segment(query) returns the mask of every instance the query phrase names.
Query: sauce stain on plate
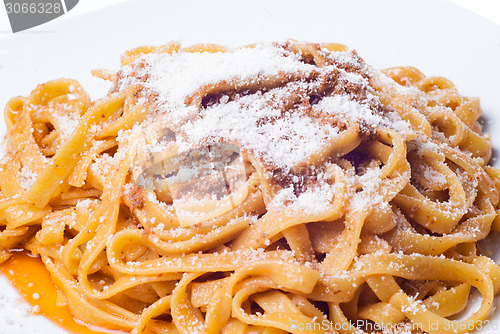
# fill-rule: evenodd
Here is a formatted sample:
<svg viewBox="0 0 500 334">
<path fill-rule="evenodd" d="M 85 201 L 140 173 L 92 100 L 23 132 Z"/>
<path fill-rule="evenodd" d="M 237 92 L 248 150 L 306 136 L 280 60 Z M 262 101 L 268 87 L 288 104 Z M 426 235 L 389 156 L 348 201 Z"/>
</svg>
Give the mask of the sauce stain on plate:
<svg viewBox="0 0 500 334">
<path fill-rule="evenodd" d="M 6 276 L 13 286 L 25 300 L 32 306 L 31 311 L 33 314 L 42 315 L 69 332 L 75 334 L 85 334 L 110 333 L 117 334 L 126 332 L 120 331 L 112 331 L 88 325 L 74 318 L 64 300 L 64 296 L 55 285 L 52 280 L 50 274 L 43 264 L 39 257 L 34 257 L 29 255 L 25 252 L 16 252 L 9 260 L 0 265 L 0 273 Z"/>
</svg>

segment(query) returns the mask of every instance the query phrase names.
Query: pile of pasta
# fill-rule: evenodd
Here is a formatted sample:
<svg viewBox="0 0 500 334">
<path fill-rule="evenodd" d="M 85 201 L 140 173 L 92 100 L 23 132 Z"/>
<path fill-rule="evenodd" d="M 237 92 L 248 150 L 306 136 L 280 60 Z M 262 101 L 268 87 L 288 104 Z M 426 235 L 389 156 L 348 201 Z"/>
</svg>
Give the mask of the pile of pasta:
<svg viewBox="0 0 500 334">
<path fill-rule="evenodd" d="M 500 291 L 500 267 L 482 251 L 479 242 L 500 230 L 499 209 L 500 171 L 488 165 L 491 154 L 491 140 L 478 122 L 481 112 L 478 98 L 461 97 L 452 83 L 443 77 L 428 77 L 413 67 L 398 67 L 379 71 L 367 66 L 359 56 L 341 45 L 288 41 L 272 46 L 312 67 L 310 74 L 284 75 L 278 73 L 250 82 L 221 82 L 201 87 L 185 102 L 197 112 L 254 94 L 266 95 L 295 83 L 319 83 L 313 88 L 285 90 L 279 105 L 285 115 L 302 112 L 325 126 L 334 126 L 339 135 L 326 140 L 320 154 L 310 155 L 288 170 L 276 166 L 261 152 L 236 141 L 227 142 L 239 148 L 238 157 L 245 166 L 243 189 L 231 206 L 220 205 L 224 199 L 216 198 L 216 214 L 206 214 L 202 205 L 190 209 L 203 213 L 191 222 L 180 221 L 169 186 L 159 189 L 139 185 L 133 169 L 149 135 L 168 129 L 180 137 L 175 124 L 160 118 L 159 94 L 146 85 L 149 76 L 140 76 L 147 55 L 206 54 L 236 52 L 218 45 L 200 45 L 183 48 L 176 42 L 160 47 L 142 47 L 126 52 L 122 59 L 122 70 L 117 72 L 95 71 L 96 75 L 111 81 L 114 86 L 104 98 L 92 102 L 79 83 L 66 78 L 41 84 L 26 97 L 11 98 L 5 109 L 7 151 L 0 164 L 0 262 L 8 261 L 13 249 L 24 249 L 40 257 L 76 319 L 92 325 L 135 333 L 356 333 L 368 332 L 407 333 L 465 333 L 482 326 L 491 311 L 494 295 Z M 409 130 L 401 133 L 385 123 L 372 124 L 348 114 L 328 118 L 316 109 L 319 100 L 338 95 L 359 100 L 376 115 L 396 114 Z M 322 69 L 333 68 L 340 74 L 358 73 L 367 85 L 342 82 L 335 75 L 321 77 Z M 463 319 L 454 318 L 470 305 L 473 288 L 483 296 L 480 304 Z M 330 188 L 330 198 L 314 210 L 316 188 Z M 173 143 L 160 152 L 163 158 L 179 148 Z M 295 193 L 280 202 L 278 197 L 291 187 Z M 297 206 L 302 194 L 310 191 L 311 199 Z M 375 97 L 366 103 L 367 91 Z M 344 62 L 335 60 L 341 56 L 350 58 Z"/>
</svg>

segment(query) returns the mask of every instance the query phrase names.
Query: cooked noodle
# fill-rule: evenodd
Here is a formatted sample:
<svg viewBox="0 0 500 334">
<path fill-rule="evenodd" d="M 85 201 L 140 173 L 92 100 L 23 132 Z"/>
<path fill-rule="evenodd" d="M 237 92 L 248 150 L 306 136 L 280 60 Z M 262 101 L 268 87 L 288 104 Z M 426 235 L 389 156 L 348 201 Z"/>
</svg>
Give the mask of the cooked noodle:
<svg viewBox="0 0 500 334">
<path fill-rule="evenodd" d="M 500 171 L 488 165 L 491 154 L 491 141 L 478 122 L 481 112 L 478 99 L 461 97 L 451 82 L 441 77 L 427 77 L 411 66 L 378 71 L 341 45 L 290 41 L 231 49 L 209 44 L 182 48 L 177 43 L 133 49 L 124 55 L 120 72 L 95 71 L 96 75 L 113 82 L 113 87 L 105 98 L 92 102 L 78 82 L 64 78 L 39 85 L 29 96 L 10 99 L 4 112 L 7 126 L 6 153 L 0 168 L 0 262 L 6 261 L 15 247 L 38 254 L 65 297 L 74 318 L 93 325 L 136 333 L 336 333 L 372 332 L 375 324 L 390 332 L 464 333 L 481 326 L 491 310 L 494 296 L 500 289 L 500 267 L 480 250 L 477 243 L 500 228 L 497 212 L 499 207 Z M 481 306 L 464 320 L 451 320 L 469 304 L 472 287 L 482 294 Z"/>
</svg>

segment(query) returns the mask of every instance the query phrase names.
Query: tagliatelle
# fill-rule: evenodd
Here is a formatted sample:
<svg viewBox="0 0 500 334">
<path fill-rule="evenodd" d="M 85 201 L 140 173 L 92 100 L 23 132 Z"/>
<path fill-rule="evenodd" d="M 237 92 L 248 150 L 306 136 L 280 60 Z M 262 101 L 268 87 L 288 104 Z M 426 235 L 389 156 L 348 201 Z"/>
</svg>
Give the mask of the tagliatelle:
<svg viewBox="0 0 500 334">
<path fill-rule="evenodd" d="M 29 96 L 12 98 L 4 109 L 7 128 L 6 153 L 0 167 L 0 263 L 9 260 L 12 250 L 22 248 L 40 256 L 76 319 L 95 326 L 137 333 L 350 333 L 381 331 L 388 333 L 465 333 L 484 324 L 500 286 L 500 266 L 482 253 L 477 243 L 500 229 L 499 210 L 500 172 L 487 164 L 491 155 L 491 141 L 478 122 L 481 112 L 478 99 L 462 97 L 450 81 L 440 77 L 427 77 L 411 66 L 377 71 L 342 45 L 306 43 L 293 40 L 232 49 L 216 45 L 142 47 L 126 52 L 119 72 L 95 71 L 95 75 L 111 81 L 113 87 L 105 98 L 92 102 L 78 82 L 64 78 L 39 85 Z M 451 320 L 469 305 L 471 287 L 482 293 L 482 304 L 464 320 Z"/>
</svg>

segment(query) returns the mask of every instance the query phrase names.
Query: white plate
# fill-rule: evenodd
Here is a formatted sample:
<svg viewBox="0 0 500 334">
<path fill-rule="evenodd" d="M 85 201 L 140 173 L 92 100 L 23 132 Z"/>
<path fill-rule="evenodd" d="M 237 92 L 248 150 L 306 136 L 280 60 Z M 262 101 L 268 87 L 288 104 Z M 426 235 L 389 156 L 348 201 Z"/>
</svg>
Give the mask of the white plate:
<svg viewBox="0 0 500 334">
<path fill-rule="evenodd" d="M 187 1 L 135 0 L 67 20 L 57 20 L 29 31 L 19 33 L 0 40 L 0 104 L 2 108 L 10 97 L 27 94 L 39 83 L 56 78 L 67 77 L 78 79 L 94 99 L 105 94 L 107 85 L 89 75 L 92 68 L 118 68 L 120 54 L 126 49 L 145 44 L 160 44 L 179 39 L 186 45 L 202 42 L 211 42 L 236 46 L 258 41 L 292 38 L 303 40 L 340 42 L 356 48 L 361 56 L 374 66 L 381 68 L 399 65 L 413 65 L 429 75 L 442 75 L 452 80 L 464 95 L 480 97 L 486 119 L 491 123 L 486 129 L 492 133 L 495 147 L 500 148 L 500 127 L 500 101 L 498 97 L 500 85 L 500 26 L 447 2 L 431 0 L 415 1 L 381 0 L 332 1 L 320 0 L 280 1 L 258 0 L 239 2 L 233 0 Z M 17 302 L 18 297 L 4 278 L 0 278 L 0 333 L 16 333 L 20 334 L 47 333 L 55 334 L 64 332 L 40 316 L 22 317 L 28 306 Z M 481 330 L 482 334 L 494 334 L 495 330 Z M 500 320 L 500 311 L 490 318 Z"/>
</svg>

